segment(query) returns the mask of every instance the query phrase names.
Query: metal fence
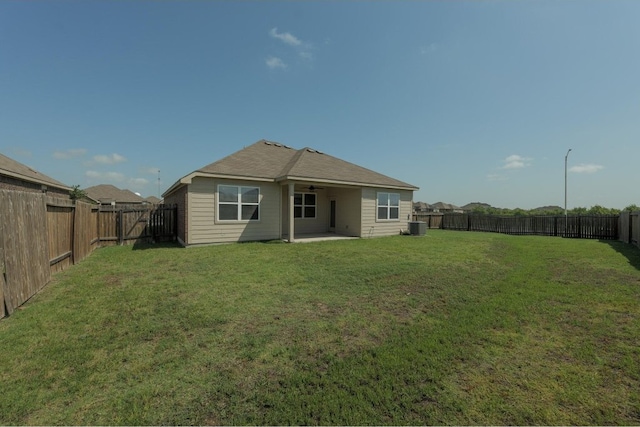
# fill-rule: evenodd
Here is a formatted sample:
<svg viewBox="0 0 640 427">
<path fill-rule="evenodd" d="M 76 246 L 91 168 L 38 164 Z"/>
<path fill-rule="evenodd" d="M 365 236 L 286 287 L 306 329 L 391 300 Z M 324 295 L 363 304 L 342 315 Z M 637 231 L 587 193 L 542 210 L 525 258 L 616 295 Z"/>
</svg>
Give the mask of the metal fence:
<svg viewBox="0 0 640 427">
<path fill-rule="evenodd" d="M 493 232 L 516 235 L 529 235 L 558 236 L 572 238 L 601 239 L 606 240 L 620 240 L 637 245 L 640 240 L 640 216 L 638 212 L 632 213 L 627 212 L 619 215 L 596 215 L 544 216 L 508 216 L 473 214 L 448 213 L 432 214 L 414 214 L 413 221 L 423 221 L 428 222 L 430 228 L 437 228 L 454 230 Z"/>
</svg>

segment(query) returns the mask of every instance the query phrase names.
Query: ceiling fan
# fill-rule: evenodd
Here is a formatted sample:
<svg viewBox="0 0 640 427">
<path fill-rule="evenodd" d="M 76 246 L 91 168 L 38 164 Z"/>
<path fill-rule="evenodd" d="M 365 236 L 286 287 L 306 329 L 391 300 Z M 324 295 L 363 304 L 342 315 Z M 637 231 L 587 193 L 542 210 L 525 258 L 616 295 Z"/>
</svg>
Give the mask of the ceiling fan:
<svg viewBox="0 0 640 427">
<path fill-rule="evenodd" d="M 317 187 L 313 185 L 310 185 L 308 188 L 308 190 L 312 192 L 316 190 L 322 190 L 325 188 L 321 187 Z"/>
</svg>

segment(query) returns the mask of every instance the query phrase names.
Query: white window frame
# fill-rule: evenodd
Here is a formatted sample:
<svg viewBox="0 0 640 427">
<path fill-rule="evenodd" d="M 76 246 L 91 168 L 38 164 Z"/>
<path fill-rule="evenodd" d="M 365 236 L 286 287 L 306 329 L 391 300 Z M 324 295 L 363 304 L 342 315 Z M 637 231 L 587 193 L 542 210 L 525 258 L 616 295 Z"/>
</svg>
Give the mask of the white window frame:
<svg viewBox="0 0 640 427">
<path fill-rule="evenodd" d="M 376 220 L 379 221 L 400 222 L 400 193 L 386 192 L 378 192 L 376 195 Z M 392 200 L 392 196 L 396 196 L 397 200 L 397 205 L 393 204 Z M 397 217 L 392 217 L 393 210 L 397 210 Z M 382 208 L 385 210 L 385 214 L 382 218 L 380 214 Z M 381 203 L 381 198 L 385 199 L 385 203 Z"/>
<path fill-rule="evenodd" d="M 261 196 L 260 187 L 224 184 L 219 184 L 217 188 L 217 203 L 216 216 L 218 221 L 223 222 L 255 222 L 260 220 L 260 204 Z M 235 201 L 222 201 L 220 196 L 221 190 L 220 192 L 221 187 L 235 188 L 236 190 L 237 197 Z M 235 219 L 220 218 L 220 205 L 227 206 L 236 206 L 236 212 L 237 214 Z M 256 206 L 257 210 L 257 218 L 253 219 L 242 219 L 242 210 L 243 206 Z M 244 192 L 256 190 L 258 191 L 257 202 L 250 201 L 250 202 L 241 200 Z"/>
<path fill-rule="evenodd" d="M 317 219 L 317 209 L 318 211 L 317 202 L 318 198 L 316 193 L 308 192 L 294 192 L 294 219 Z M 314 204 L 306 204 L 306 195 L 314 195 Z M 314 216 L 306 216 L 305 213 L 306 208 L 311 208 L 310 207 L 314 208 Z M 299 195 L 301 196 L 301 204 L 295 204 L 295 197 Z M 302 214 L 298 217 L 295 213 L 296 208 L 300 208 Z"/>
</svg>

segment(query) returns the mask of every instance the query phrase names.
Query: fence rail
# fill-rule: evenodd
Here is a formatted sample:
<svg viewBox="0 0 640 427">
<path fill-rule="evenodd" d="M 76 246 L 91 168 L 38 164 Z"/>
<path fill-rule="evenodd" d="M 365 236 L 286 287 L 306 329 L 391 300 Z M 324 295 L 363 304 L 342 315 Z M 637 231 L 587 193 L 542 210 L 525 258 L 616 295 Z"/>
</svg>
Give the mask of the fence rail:
<svg viewBox="0 0 640 427">
<path fill-rule="evenodd" d="M 131 244 L 144 242 L 174 240 L 177 214 L 175 206 L 148 207 L 103 211 L 97 206 L 81 202 L 74 203 L 69 200 L 50 197 L 44 194 L 6 190 L 0 190 L 0 318 L 7 316 L 45 286 L 50 281 L 52 273 L 62 270 L 86 258 L 97 248 L 109 244 Z"/>
<path fill-rule="evenodd" d="M 99 239 L 103 246 L 114 245 L 118 244 L 123 245 L 147 242 L 169 241 L 175 238 L 177 226 L 176 206 L 172 205 L 160 205 L 152 209 L 142 207 L 134 208 L 114 209 L 110 207 L 100 209 L 98 213 L 98 229 Z"/>
<path fill-rule="evenodd" d="M 640 217 L 638 213 L 628 214 L 629 220 L 624 220 L 624 214 L 618 215 L 542 216 L 502 216 L 471 214 L 446 213 L 440 214 L 439 227 L 429 227 L 456 230 L 492 232 L 516 235 L 528 235 L 557 236 L 577 238 L 613 240 L 620 239 L 630 229 L 627 241 L 638 245 L 640 234 Z M 414 221 L 427 221 L 431 224 L 432 215 L 414 215 Z M 625 230 L 622 234 L 619 230 Z"/>
</svg>

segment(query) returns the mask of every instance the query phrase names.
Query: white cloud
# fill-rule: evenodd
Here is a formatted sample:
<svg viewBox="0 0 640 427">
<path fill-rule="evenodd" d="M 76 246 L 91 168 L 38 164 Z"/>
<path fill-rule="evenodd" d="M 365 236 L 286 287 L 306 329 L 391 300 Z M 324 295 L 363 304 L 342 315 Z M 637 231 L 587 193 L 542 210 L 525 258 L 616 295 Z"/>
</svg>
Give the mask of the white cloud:
<svg viewBox="0 0 640 427">
<path fill-rule="evenodd" d="M 68 149 L 70 150 L 58 151 L 54 151 L 53 156 L 56 159 L 62 160 L 80 157 L 86 154 L 87 150 L 85 149 Z"/>
<path fill-rule="evenodd" d="M 604 168 L 600 165 L 590 164 L 579 164 L 581 165 L 577 165 L 570 168 L 569 171 L 575 173 L 595 173 Z"/>
<path fill-rule="evenodd" d="M 309 43 L 303 42 L 295 36 L 287 32 L 279 33 L 277 28 L 273 28 L 269 31 L 269 35 L 273 38 L 277 39 L 290 46 L 296 51 L 300 60 L 308 62 L 313 61 L 314 57 L 312 52 L 313 46 Z M 272 56 L 267 59 L 266 65 L 271 69 L 283 69 L 288 68 L 288 65 L 280 58 Z"/>
<path fill-rule="evenodd" d="M 532 159 L 523 157 L 519 155 L 511 155 L 504 160 L 504 164 L 501 169 L 519 169 L 530 166 L 530 163 Z"/>
<path fill-rule="evenodd" d="M 287 32 L 283 33 L 278 33 L 277 28 L 273 27 L 269 32 L 269 35 L 272 37 L 280 40 L 286 44 L 293 46 L 299 46 L 303 44 L 298 38 L 291 34 Z"/>
<path fill-rule="evenodd" d="M 271 56 L 266 59 L 266 64 L 268 68 L 273 69 L 285 69 L 288 67 L 287 66 L 280 58 Z"/>
<path fill-rule="evenodd" d="M 127 160 L 125 157 L 116 153 L 114 153 L 110 155 L 97 155 L 93 157 L 93 159 L 96 163 L 105 164 L 114 164 L 124 162 Z"/>
</svg>

